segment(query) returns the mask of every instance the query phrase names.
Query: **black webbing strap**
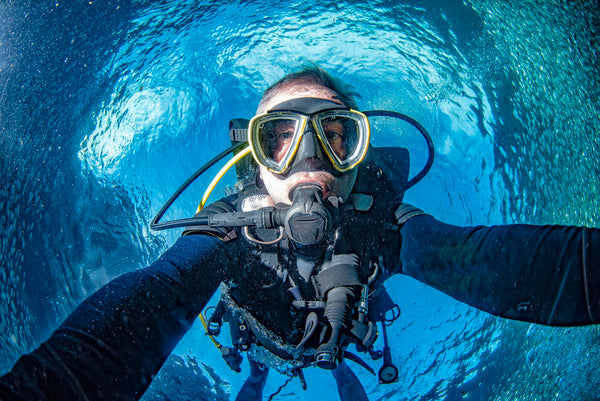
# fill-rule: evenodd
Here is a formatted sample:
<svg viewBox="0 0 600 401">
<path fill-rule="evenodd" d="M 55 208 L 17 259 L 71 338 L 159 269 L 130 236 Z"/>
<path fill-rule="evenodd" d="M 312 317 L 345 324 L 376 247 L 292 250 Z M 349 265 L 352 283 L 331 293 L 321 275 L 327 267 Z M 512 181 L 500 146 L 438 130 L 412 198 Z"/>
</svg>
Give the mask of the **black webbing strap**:
<svg viewBox="0 0 600 401">
<path fill-rule="evenodd" d="M 362 285 L 358 274 L 358 270 L 356 266 L 352 264 L 338 264 L 320 272 L 315 278 L 320 294 L 325 295 L 331 288 L 340 287 L 358 286 Z"/>
</svg>

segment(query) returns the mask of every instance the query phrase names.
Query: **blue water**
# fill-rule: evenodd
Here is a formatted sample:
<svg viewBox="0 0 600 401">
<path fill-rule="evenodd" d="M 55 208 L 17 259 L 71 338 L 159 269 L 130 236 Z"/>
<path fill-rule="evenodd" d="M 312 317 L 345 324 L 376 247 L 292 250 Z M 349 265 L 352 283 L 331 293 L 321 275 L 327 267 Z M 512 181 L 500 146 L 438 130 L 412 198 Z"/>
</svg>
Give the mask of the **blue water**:
<svg viewBox="0 0 600 401">
<path fill-rule="evenodd" d="M 36 347 L 84 297 L 117 275 L 149 264 L 176 239 L 178 233 L 154 233 L 148 230 L 149 220 L 175 188 L 202 164 L 228 145 L 227 126 L 230 118 L 252 116 L 262 91 L 280 77 L 307 64 L 317 64 L 354 86 L 362 95 L 360 109 L 392 109 L 415 117 L 431 132 L 436 148 L 436 161 L 430 174 L 406 195 L 408 201 L 452 224 L 551 223 L 600 226 L 600 181 L 599 12 L 596 1 L 525 0 L 518 2 L 493 1 L 296 1 L 277 6 L 265 1 L 147 1 L 24 2 L 0 1 L 0 262 L 0 373 L 8 370 L 20 355 Z M 550 328 L 492 318 L 405 277 L 395 277 L 386 284 L 403 313 L 389 333 L 401 381 L 384 387 L 360 367 L 355 369 L 373 400 L 548 400 L 599 399 L 600 333 L 598 327 Z M 231 373 L 199 327 L 194 327 L 181 343 L 144 398 L 148 400 L 230 399 L 246 375 Z M 377 122 L 373 140 L 376 145 L 397 144 L 411 148 L 414 173 L 423 165 L 426 155 L 422 140 L 410 127 Z M 294 379 L 275 399 L 336 399 L 333 379 L 321 370 L 307 370 L 307 392 Z M 212 175 L 208 174 L 175 205 L 171 218 L 191 215 Z M 272 373 L 264 394 L 273 394 L 286 378 Z M 213 197 L 221 196 L 235 181 L 229 176 Z"/>
</svg>

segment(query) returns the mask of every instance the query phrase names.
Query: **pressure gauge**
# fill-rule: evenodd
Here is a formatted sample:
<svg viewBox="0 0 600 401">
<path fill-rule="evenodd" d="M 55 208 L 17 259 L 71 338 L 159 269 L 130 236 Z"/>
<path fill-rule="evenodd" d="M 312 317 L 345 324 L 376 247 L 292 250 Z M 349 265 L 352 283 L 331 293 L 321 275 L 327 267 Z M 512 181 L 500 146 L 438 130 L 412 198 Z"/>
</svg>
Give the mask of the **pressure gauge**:
<svg viewBox="0 0 600 401">
<path fill-rule="evenodd" d="M 390 365 L 385 365 L 381 367 L 378 373 L 380 383 L 385 384 L 396 382 L 398 379 L 398 369 L 392 364 L 388 364 Z"/>
</svg>

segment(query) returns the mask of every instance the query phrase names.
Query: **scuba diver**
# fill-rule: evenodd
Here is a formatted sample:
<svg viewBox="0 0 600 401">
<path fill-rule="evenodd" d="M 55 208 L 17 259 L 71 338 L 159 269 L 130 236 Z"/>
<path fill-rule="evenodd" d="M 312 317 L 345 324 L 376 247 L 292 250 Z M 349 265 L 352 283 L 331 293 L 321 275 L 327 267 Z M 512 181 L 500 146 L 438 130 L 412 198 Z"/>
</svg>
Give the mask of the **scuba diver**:
<svg viewBox="0 0 600 401">
<path fill-rule="evenodd" d="M 320 69 L 312 68 L 288 75 L 266 90 L 252 119 L 246 125 L 238 121 L 232 125 L 233 139 L 244 144 L 234 149 L 240 158 L 252 153 L 240 192 L 200 208 L 194 217 L 171 223 L 158 223 L 163 209 L 153 223 L 154 228 L 186 227 L 183 235 L 153 265 L 117 277 L 82 302 L 38 349 L 20 358 L 11 371 L 0 379 L 0 400 L 131 400 L 140 398 L 163 363 L 217 290 L 221 290 L 221 299 L 205 323 L 210 335 L 217 335 L 223 322 L 228 322 L 233 346 L 220 348 L 230 367 L 239 371 L 240 351 L 247 353 L 251 371 L 236 400 L 260 400 L 270 368 L 299 379 L 304 384 L 303 368 L 316 367 L 332 371 L 341 401 L 367 400 L 367 395 L 346 360 L 370 369 L 357 352 L 384 359 L 378 375 L 380 383 L 396 382 L 399 373 L 391 361 L 385 326 L 397 309 L 382 285 L 393 274 L 405 274 L 474 307 L 500 317 L 556 326 L 596 324 L 600 322 L 600 230 L 586 227 L 520 225 L 459 227 L 441 222 L 418 208 L 403 202 L 404 192 L 416 179 L 408 180 L 406 151 L 370 146 L 369 116 L 388 114 L 359 112 L 350 89 Z M 381 329 L 385 346 L 380 354 L 372 348 Z"/>
</svg>

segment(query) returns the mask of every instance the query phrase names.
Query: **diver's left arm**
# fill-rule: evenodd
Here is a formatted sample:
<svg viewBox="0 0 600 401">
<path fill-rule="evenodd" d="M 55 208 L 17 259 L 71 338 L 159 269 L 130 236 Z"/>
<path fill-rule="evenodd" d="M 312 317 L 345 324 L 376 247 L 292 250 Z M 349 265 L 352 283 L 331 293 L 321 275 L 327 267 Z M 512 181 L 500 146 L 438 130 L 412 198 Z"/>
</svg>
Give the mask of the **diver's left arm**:
<svg viewBox="0 0 600 401">
<path fill-rule="evenodd" d="M 428 215 L 417 215 L 404 223 L 401 229 L 402 241 L 400 255 L 403 273 L 413 277 L 461 301 L 498 316 L 550 325 L 582 325 L 600 322 L 600 230 L 582 227 L 556 226 L 514 225 L 484 227 L 459 227 L 443 223 Z"/>
<path fill-rule="evenodd" d="M 0 378 L 0 400 L 133 400 L 141 396 L 170 353 L 215 291 L 220 281 L 226 277 L 228 268 L 237 258 L 231 254 L 231 246 L 227 247 L 218 239 L 206 236 L 191 235 L 181 237 L 171 248 L 149 267 L 131 272 L 116 278 L 81 303 L 52 335 L 33 352 L 22 357 L 8 374 Z"/>
</svg>

